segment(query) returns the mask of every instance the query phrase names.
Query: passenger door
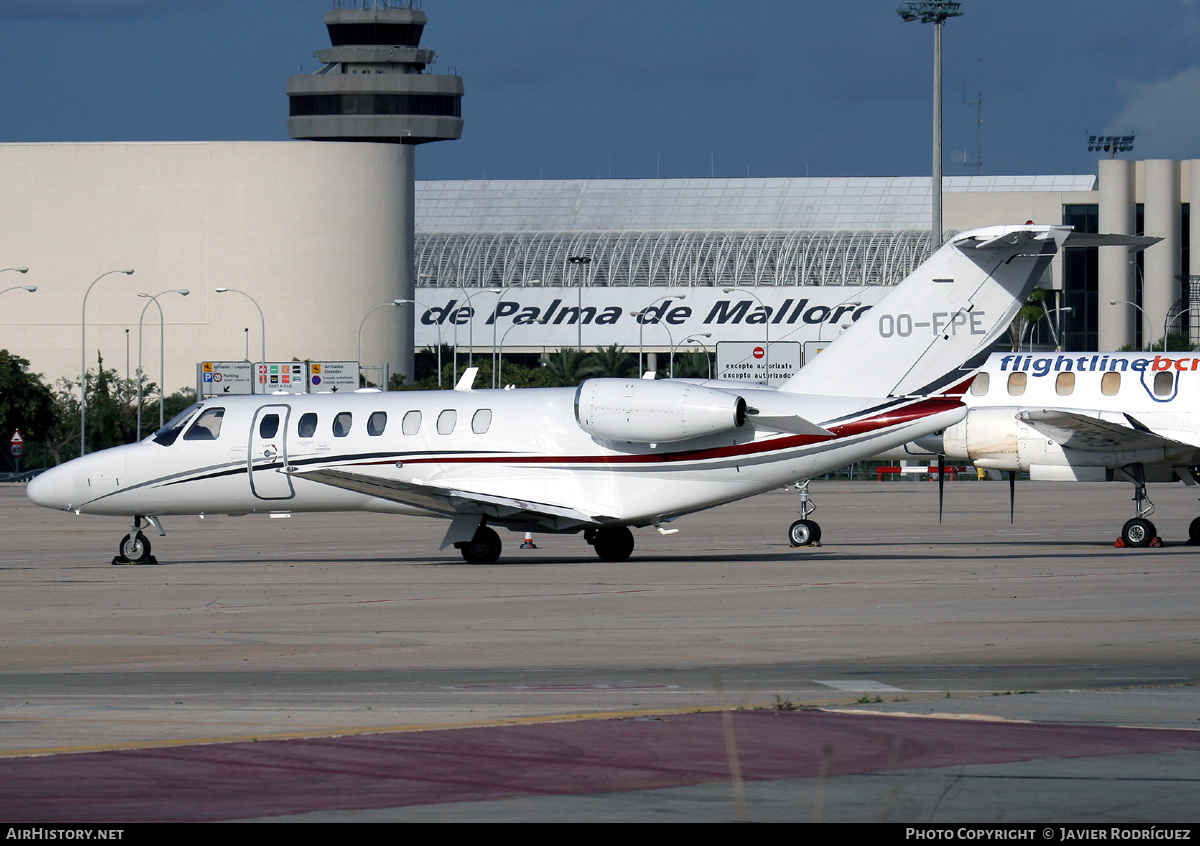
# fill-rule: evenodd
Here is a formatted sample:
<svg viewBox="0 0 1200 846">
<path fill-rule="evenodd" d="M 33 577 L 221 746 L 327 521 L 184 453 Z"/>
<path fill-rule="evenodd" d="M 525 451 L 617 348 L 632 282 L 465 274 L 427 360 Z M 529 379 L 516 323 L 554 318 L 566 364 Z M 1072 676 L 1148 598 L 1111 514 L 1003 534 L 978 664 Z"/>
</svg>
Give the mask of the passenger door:
<svg viewBox="0 0 1200 846">
<path fill-rule="evenodd" d="M 266 405 L 257 410 L 252 425 L 248 455 L 250 487 L 255 497 L 266 500 L 286 500 L 295 496 L 290 476 L 285 471 L 287 464 L 287 449 L 286 436 L 290 412 L 290 405 Z"/>
</svg>

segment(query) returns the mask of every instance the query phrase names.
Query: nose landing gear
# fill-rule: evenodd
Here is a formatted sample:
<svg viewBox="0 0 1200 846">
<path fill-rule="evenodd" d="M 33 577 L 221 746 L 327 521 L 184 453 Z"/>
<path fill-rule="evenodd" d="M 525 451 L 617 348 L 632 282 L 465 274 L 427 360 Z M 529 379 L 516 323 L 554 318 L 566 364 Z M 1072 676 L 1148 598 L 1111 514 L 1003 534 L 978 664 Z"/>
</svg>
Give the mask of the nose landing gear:
<svg viewBox="0 0 1200 846">
<path fill-rule="evenodd" d="M 142 526 L 143 516 L 135 515 L 133 519 L 133 526 L 119 544 L 118 553 L 112 560 L 112 565 L 157 565 L 158 561 L 151 553 L 151 545 L 148 539 L 140 530 Z M 151 517 L 150 522 L 156 525 L 156 519 Z M 165 534 L 159 526 L 159 534 Z"/>
</svg>

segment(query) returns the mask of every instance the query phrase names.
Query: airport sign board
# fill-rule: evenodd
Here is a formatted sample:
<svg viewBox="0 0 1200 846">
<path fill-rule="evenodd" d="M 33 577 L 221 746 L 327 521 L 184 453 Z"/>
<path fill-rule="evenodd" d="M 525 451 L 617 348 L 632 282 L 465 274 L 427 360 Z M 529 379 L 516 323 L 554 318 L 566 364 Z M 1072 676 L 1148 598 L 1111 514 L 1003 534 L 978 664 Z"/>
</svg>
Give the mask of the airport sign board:
<svg viewBox="0 0 1200 846">
<path fill-rule="evenodd" d="M 253 375 L 253 364 L 248 361 L 208 361 L 197 364 L 197 394 L 202 397 L 210 396 L 247 395 L 253 393 L 254 380 Z"/>
<path fill-rule="evenodd" d="M 359 361 L 345 361 L 309 362 L 308 390 L 312 393 L 323 392 L 351 392 L 359 388 Z"/>
<path fill-rule="evenodd" d="M 709 350 L 715 342 L 764 340 L 802 342 L 834 339 L 844 327 L 856 321 L 893 288 L 889 286 L 747 286 L 728 290 L 710 287 L 516 287 L 495 291 L 478 288 L 421 288 L 416 291 L 415 344 L 419 348 L 440 344 L 462 348 L 472 345 L 477 352 L 502 347 L 509 350 L 574 348 L 578 343 L 588 350 L 616 344 L 627 350 L 667 351 L 694 335 L 702 335 Z"/>
<path fill-rule="evenodd" d="M 799 370 L 801 365 L 801 344 L 797 342 L 772 342 L 767 353 L 767 345 L 762 342 L 720 342 L 716 345 L 717 351 L 715 377 L 721 379 L 775 385 L 782 384 Z"/>
<path fill-rule="evenodd" d="M 268 394 L 277 392 L 296 393 L 306 393 L 308 386 L 308 374 L 307 363 L 300 361 L 290 361 L 286 362 L 260 362 L 255 364 L 255 393 Z"/>
</svg>

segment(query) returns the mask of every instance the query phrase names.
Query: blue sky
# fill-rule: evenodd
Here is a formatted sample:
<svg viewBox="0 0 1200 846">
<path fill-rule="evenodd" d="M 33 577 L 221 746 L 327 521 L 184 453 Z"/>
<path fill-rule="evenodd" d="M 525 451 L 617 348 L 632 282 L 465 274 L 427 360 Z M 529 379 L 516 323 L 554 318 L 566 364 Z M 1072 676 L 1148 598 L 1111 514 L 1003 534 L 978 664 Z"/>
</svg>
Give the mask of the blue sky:
<svg viewBox="0 0 1200 846">
<path fill-rule="evenodd" d="M 463 140 L 423 146 L 417 155 L 419 179 L 530 178 L 921 175 L 930 172 L 932 26 L 901 21 L 898 0 L 521 0 L 423 0 L 430 20 L 423 43 L 440 54 L 435 70 L 460 72 L 466 87 Z M 0 0 L 0 141 L 286 140 L 286 77 L 318 68 L 313 51 L 329 45 L 321 19 L 334 0 Z M 1095 173 L 1097 154 L 1086 152 L 1087 133 L 1138 133 L 1134 157 L 1200 158 L 1200 0 L 962 0 L 964 16 L 950 20 L 944 31 L 945 174 L 975 174 L 963 161 L 977 156 L 975 97 L 983 78 L 983 174 Z"/>
</svg>

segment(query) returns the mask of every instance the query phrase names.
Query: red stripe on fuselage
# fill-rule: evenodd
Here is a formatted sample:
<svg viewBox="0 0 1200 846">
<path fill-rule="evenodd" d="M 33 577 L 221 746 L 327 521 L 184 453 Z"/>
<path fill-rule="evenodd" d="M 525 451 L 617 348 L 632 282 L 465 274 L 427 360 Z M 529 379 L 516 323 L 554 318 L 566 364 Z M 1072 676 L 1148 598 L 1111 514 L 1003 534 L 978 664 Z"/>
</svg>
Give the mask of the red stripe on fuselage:
<svg viewBox="0 0 1200 846">
<path fill-rule="evenodd" d="M 513 455 L 433 457 L 403 460 L 404 465 L 415 464 L 501 463 L 514 464 L 632 464 L 669 463 L 708 460 L 780 451 L 818 443 L 824 443 L 878 431 L 963 407 L 960 400 L 938 398 L 923 400 L 876 415 L 829 428 L 833 436 L 807 435 L 792 435 L 724 447 L 659 454 L 596 455 L 584 456 L 517 456 Z M 354 463 L 349 466 L 364 466 L 395 463 L 391 460 Z"/>
</svg>

